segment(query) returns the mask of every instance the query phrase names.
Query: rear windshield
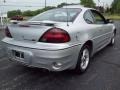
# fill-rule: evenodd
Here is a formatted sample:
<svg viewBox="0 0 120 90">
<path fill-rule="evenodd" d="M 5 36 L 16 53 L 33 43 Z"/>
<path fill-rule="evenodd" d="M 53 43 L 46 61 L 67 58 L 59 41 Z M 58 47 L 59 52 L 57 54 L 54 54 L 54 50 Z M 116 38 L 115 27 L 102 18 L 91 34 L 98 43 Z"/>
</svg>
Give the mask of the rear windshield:
<svg viewBox="0 0 120 90">
<path fill-rule="evenodd" d="M 50 10 L 36 16 L 29 20 L 32 21 L 42 21 L 46 20 L 51 21 L 64 22 L 68 22 L 66 21 L 70 22 L 73 22 L 78 15 L 81 11 L 81 9 L 76 8 L 72 9 L 74 8 L 70 9 L 72 8 L 65 9 L 67 8 L 59 8 L 61 9 L 56 9 Z"/>
</svg>

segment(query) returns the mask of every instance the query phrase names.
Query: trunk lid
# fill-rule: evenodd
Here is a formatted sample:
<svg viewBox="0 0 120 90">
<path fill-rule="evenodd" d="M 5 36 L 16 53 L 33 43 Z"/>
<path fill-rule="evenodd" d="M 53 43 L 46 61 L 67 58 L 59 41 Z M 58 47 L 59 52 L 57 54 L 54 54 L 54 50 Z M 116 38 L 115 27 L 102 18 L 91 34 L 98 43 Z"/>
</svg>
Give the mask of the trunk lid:
<svg viewBox="0 0 120 90">
<path fill-rule="evenodd" d="M 60 22 L 46 21 L 31 21 L 29 22 L 23 22 L 16 24 L 18 23 L 14 24 L 8 25 L 8 27 L 12 36 L 15 40 L 24 41 L 26 41 L 37 42 L 44 33 L 51 28 L 57 26 L 61 25 L 61 23 Z"/>
</svg>

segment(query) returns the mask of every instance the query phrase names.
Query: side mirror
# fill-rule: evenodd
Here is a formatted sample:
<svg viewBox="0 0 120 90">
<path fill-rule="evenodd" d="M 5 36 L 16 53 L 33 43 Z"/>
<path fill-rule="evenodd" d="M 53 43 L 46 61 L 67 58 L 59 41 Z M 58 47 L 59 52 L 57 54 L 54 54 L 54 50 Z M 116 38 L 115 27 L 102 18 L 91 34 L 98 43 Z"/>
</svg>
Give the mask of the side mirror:
<svg viewBox="0 0 120 90">
<path fill-rule="evenodd" d="M 110 19 L 106 19 L 107 23 L 114 23 L 114 21 Z"/>
</svg>

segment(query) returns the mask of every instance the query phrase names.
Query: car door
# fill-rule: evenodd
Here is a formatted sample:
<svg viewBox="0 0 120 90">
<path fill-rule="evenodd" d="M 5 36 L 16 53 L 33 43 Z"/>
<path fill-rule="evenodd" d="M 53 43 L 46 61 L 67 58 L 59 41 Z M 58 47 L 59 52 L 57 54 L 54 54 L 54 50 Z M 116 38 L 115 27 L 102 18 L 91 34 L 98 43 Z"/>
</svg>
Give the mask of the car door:
<svg viewBox="0 0 120 90">
<path fill-rule="evenodd" d="M 92 15 L 94 19 L 94 25 L 96 26 L 97 32 L 96 36 L 95 37 L 96 47 L 97 45 L 96 49 L 99 50 L 106 46 L 109 42 L 110 38 L 111 40 L 110 35 L 111 37 L 110 32 L 112 31 L 111 27 L 112 28 L 110 24 L 107 24 L 106 20 L 105 19 L 98 11 L 94 10 L 90 10 Z"/>
</svg>

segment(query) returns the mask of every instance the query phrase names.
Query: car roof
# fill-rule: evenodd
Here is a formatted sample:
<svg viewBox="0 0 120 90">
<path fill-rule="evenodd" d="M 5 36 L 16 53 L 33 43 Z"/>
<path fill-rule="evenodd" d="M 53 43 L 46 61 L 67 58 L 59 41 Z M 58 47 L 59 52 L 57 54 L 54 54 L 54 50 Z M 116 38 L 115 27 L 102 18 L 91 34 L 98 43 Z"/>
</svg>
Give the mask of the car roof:
<svg viewBox="0 0 120 90">
<path fill-rule="evenodd" d="M 88 9 L 96 10 L 92 8 L 85 7 L 82 5 L 67 5 L 62 7 L 63 8 L 79 8 L 83 10 L 83 11 L 86 10 L 90 10 Z"/>
</svg>

